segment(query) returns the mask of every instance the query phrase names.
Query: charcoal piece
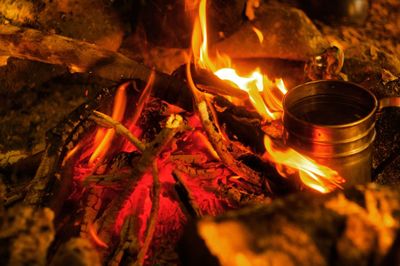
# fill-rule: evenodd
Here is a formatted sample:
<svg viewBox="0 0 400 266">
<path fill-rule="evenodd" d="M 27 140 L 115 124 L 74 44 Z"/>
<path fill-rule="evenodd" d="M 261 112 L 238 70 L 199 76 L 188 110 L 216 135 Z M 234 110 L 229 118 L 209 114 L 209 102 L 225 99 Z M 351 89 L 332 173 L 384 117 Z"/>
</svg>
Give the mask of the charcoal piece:
<svg viewBox="0 0 400 266">
<path fill-rule="evenodd" d="M 283 6 L 269 6 L 266 3 L 257 9 L 256 18 L 252 23 L 246 23 L 235 33 L 231 36 L 215 44 L 212 49 L 228 55 L 233 58 L 275 58 L 304 61 L 322 52 L 329 47 L 329 43 L 323 38 L 321 34 L 314 25 L 303 12 L 297 9 Z M 261 43 L 253 28 L 254 27 L 261 31 L 265 39 Z"/>
<path fill-rule="evenodd" d="M 25 206 L 16 206 L 6 211 L 0 223 L 0 256 L 2 259 L 2 265 L 13 265 L 17 266 L 22 265 L 45 265 L 46 261 L 47 250 L 54 238 L 53 220 L 54 216 L 53 212 L 49 208 L 39 209 L 35 209 Z"/>
<path fill-rule="evenodd" d="M 206 265 L 205 262 L 217 258 L 219 265 L 380 265 L 385 260 L 387 255 L 399 251 L 395 239 L 399 231 L 398 214 L 400 210 L 400 189 L 371 184 L 366 186 L 361 186 L 344 191 L 339 191 L 326 195 L 318 195 L 305 193 L 274 200 L 271 204 L 259 205 L 236 211 L 229 212 L 218 217 L 207 217 L 197 222 L 194 230 L 188 230 L 182 240 L 180 256 L 187 265 Z M 197 251 L 204 256 L 191 259 L 189 250 L 185 246 Z M 397 246 L 397 250 L 392 249 Z M 204 245 L 200 244 L 203 240 Z"/>
</svg>

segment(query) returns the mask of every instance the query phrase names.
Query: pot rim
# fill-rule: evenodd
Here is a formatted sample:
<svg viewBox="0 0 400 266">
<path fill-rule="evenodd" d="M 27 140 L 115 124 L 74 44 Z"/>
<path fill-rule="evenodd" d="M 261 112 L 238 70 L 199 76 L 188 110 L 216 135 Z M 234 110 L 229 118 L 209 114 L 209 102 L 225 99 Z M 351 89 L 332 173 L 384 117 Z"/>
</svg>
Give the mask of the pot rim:
<svg viewBox="0 0 400 266">
<path fill-rule="evenodd" d="M 369 120 L 374 116 L 378 109 L 379 105 L 378 101 L 375 95 L 371 92 L 358 84 L 351 82 L 347 81 L 333 80 L 315 80 L 317 81 L 312 81 L 301 84 L 296 86 L 287 92 L 284 97 L 282 102 L 284 118 L 285 120 L 285 116 L 287 116 L 299 123 L 305 125 L 316 128 L 335 129 L 340 129 L 357 126 Z M 338 85 L 342 84 L 347 86 L 351 86 L 367 93 L 371 98 L 373 102 L 373 107 L 371 111 L 367 115 L 360 119 L 350 123 L 335 125 L 324 125 L 312 123 L 299 118 L 291 112 L 287 106 L 287 102 L 289 97 L 297 91 L 303 89 L 303 88 L 312 85 L 316 84 L 338 84 Z M 372 120 L 375 122 L 375 119 Z"/>
</svg>

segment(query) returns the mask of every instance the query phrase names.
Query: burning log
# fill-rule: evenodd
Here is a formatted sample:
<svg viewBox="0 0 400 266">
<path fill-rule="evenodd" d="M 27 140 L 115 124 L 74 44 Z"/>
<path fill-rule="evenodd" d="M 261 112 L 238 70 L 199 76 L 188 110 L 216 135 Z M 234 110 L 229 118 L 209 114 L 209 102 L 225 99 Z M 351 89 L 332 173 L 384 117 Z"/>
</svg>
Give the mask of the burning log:
<svg viewBox="0 0 400 266">
<path fill-rule="evenodd" d="M 265 4 L 259 7 L 256 11 L 256 19 L 252 22 L 245 23 L 236 33 L 220 42 L 216 43 L 212 48 L 230 56 L 232 58 L 277 58 L 293 60 L 306 61 L 310 58 L 321 53 L 329 47 L 329 43 L 323 38 L 321 34 L 314 25 L 302 11 L 294 8 L 282 6 L 268 6 Z"/>
<path fill-rule="evenodd" d="M 149 249 L 152 240 L 154 235 L 160 204 L 160 194 L 161 186 L 158 172 L 158 168 L 157 161 L 154 161 L 152 169 L 153 183 L 153 192 L 152 207 L 147 227 L 145 240 L 141 249 L 137 256 L 136 264 L 140 266 L 144 265 L 145 259 Z"/>
<path fill-rule="evenodd" d="M 323 196 L 307 194 L 295 195 L 282 199 L 277 199 L 270 204 L 255 206 L 235 212 L 231 212 L 216 218 L 207 217 L 199 221 L 187 233 L 183 239 L 181 256 L 185 265 L 252 265 L 257 264 L 264 265 L 328 265 L 333 261 L 342 265 L 387 265 L 390 254 L 395 254 L 399 252 L 399 246 L 396 239 L 399 233 L 400 226 L 396 214 L 400 209 L 400 191 L 396 188 L 392 188 L 371 185 L 364 187 L 360 187 Z M 396 261 L 390 261 L 392 266 Z"/>
<path fill-rule="evenodd" d="M 190 65 L 187 65 L 189 87 L 191 88 L 194 99 L 196 106 L 198 112 L 203 126 L 212 145 L 222 162 L 231 170 L 246 181 L 254 185 L 260 185 L 260 175 L 256 172 L 241 162 L 235 159 L 230 152 L 228 146 L 229 145 L 227 141 L 223 139 L 222 135 L 218 131 L 213 123 L 210 119 L 210 105 L 203 94 L 203 93 L 198 91 L 190 75 Z M 215 117 L 213 120 L 215 121 Z"/>
<path fill-rule="evenodd" d="M 109 80 L 118 81 L 122 79 L 138 79 L 146 82 L 151 76 L 152 70 L 141 64 L 119 53 L 110 51 L 90 43 L 85 42 L 72 39 L 58 35 L 44 33 L 33 29 L 21 28 L 9 25 L 0 25 L 0 53 L 8 56 L 42 62 L 50 64 L 66 66 L 72 72 L 88 72 L 98 76 Z M 190 93 L 185 83 L 164 73 L 156 72 L 154 88 L 155 88 L 153 95 L 166 101 L 171 102 L 180 106 L 187 110 L 191 110 L 192 108 Z M 213 86 L 204 86 L 204 90 L 211 93 L 224 95 L 228 94 L 239 95 L 243 96 L 243 93 L 235 90 L 225 84 L 223 87 Z"/>
</svg>

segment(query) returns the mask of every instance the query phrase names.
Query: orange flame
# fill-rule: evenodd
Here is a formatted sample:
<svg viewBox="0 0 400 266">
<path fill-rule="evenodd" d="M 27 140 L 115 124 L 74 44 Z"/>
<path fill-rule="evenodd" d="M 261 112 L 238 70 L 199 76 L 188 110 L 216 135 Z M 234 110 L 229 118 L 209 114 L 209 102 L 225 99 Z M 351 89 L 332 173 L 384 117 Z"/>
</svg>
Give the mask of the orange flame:
<svg viewBox="0 0 400 266">
<path fill-rule="evenodd" d="M 88 230 L 90 235 L 95 243 L 99 246 L 103 248 L 108 248 L 108 246 L 104 241 L 100 239 L 93 225 L 91 224 L 88 225 Z"/>
<path fill-rule="evenodd" d="M 264 37 L 261 31 L 257 28 L 253 26 L 252 29 L 256 35 L 259 40 L 260 43 L 263 43 L 264 39 Z"/>
<path fill-rule="evenodd" d="M 93 165 L 97 161 L 102 161 L 110 147 L 115 134 L 114 129 L 99 129 L 96 133 L 94 140 L 94 145 L 97 146 L 89 160 L 89 165 Z M 112 118 L 117 121 L 121 121 L 124 115 L 126 107 L 126 90 L 130 82 L 126 82 L 119 87 L 114 98 L 114 101 L 112 114 Z"/>
<path fill-rule="evenodd" d="M 78 143 L 75 147 L 68 151 L 66 155 L 63 160 L 62 165 L 63 167 L 67 161 L 75 155 L 77 151 L 81 148 L 82 144 L 80 143 Z"/>
<path fill-rule="evenodd" d="M 282 111 L 281 105 L 277 104 L 270 104 L 277 101 L 265 101 L 265 95 L 271 94 L 270 90 L 277 85 L 270 81 L 267 76 L 262 74 L 259 68 L 255 69 L 249 76 L 240 76 L 235 69 L 231 68 L 231 61 L 229 57 L 218 54 L 213 61 L 209 55 L 208 47 L 206 12 L 206 0 L 201 0 L 199 6 L 199 14 L 195 21 L 192 39 L 192 48 L 196 67 L 210 70 L 218 77 L 222 80 L 226 80 L 235 84 L 237 88 L 247 92 L 250 100 L 256 110 L 266 119 L 278 119 L 281 114 L 271 111 L 271 106 L 274 111 Z M 263 41 L 263 36 L 260 30 L 254 29 L 261 41 Z"/>
<path fill-rule="evenodd" d="M 307 186 L 322 193 L 330 192 L 338 188 L 342 188 L 341 184 L 346 181 L 335 171 L 328 167 L 318 164 L 313 160 L 301 154 L 294 149 L 288 148 L 283 150 L 275 148 L 271 139 L 266 134 L 264 137 L 264 142 L 266 150 L 264 157 L 275 163 L 277 168 L 282 175 L 285 175 L 282 169 L 284 166 L 292 169 L 298 169 L 301 181 Z"/>
<path fill-rule="evenodd" d="M 250 100 L 257 112 L 265 119 L 276 119 L 280 118 L 283 111 L 282 100 L 287 91 L 286 87 L 282 79 L 278 79 L 272 81 L 257 68 L 250 74 L 246 76 L 240 76 L 235 69 L 231 68 L 231 61 L 229 57 L 216 53 L 216 58 L 210 58 L 208 51 L 207 27 L 206 14 L 206 0 L 200 0 L 198 11 L 198 16 L 195 20 L 192 38 L 192 48 L 195 66 L 212 71 L 218 78 L 232 82 L 237 88 L 247 92 Z M 302 182 L 309 187 L 322 193 L 326 193 L 340 187 L 345 181 L 337 172 L 325 166 L 321 165 L 292 149 L 288 148 L 275 148 L 270 137 L 266 136 L 264 141 L 267 153 L 263 156 L 274 163 L 276 168 L 283 176 L 287 175 L 284 170 L 292 172 L 299 172 L 299 176 Z M 265 40 L 261 31 L 253 26 L 253 30 L 261 43 Z"/>
</svg>

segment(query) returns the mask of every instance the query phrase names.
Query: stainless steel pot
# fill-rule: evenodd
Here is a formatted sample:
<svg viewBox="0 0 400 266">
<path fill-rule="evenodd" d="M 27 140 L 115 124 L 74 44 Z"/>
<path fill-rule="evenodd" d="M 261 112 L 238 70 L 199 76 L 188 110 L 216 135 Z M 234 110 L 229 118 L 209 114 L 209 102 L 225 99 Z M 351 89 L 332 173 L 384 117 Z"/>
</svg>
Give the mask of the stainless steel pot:
<svg viewBox="0 0 400 266">
<path fill-rule="evenodd" d="M 287 145 L 313 159 L 319 163 L 330 167 L 335 170 L 346 179 L 345 187 L 371 181 L 372 155 L 372 146 L 375 136 L 375 116 L 380 107 L 400 106 L 400 97 L 384 98 L 379 102 L 371 92 L 354 83 L 342 81 L 328 81 L 324 80 L 306 83 L 292 89 L 286 94 L 283 103 L 284 112 L 283 119 L 285 131 L 285 140 Z"/>
</svg>

